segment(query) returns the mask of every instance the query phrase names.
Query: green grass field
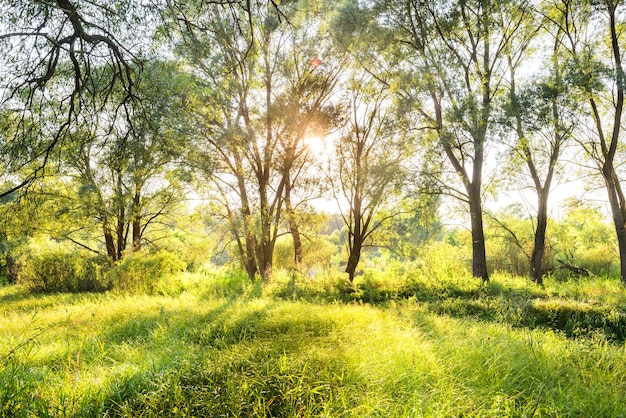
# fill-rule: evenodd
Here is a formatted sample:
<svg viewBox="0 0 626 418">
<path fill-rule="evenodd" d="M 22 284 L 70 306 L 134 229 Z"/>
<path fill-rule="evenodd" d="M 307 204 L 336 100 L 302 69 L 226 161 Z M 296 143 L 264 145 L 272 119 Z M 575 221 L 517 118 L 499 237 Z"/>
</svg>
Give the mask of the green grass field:
<svg viewBox="0 0 626 418">
<path fill-rule="evenodd" d="M 176 290 L 169 295 L 80 294 L 32 295 L 13 285 L 0 289 L 0 417 L 194 416 L 199 417 L 243 416 L 450 417 L 470 416 L 491 417 L 615 417 L 626 416 L 626 295 L 619 282 L 600 279 L 550 284 L 541 289 L 520 278 L 496 275 L 486 286 L 470 278 L 440 282 L 423 279 L 388 282 L 367 275 L 351 293 L 331 278 L 314 281 L 284 274 L 261 289 L 236 276 L 186 276 L 178 279 Z"/>
</svg>

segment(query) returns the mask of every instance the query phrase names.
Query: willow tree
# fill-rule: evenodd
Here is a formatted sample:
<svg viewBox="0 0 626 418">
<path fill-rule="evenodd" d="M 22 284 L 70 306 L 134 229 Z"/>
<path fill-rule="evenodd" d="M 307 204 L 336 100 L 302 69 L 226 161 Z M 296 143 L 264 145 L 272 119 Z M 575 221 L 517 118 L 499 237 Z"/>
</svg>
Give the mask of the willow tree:
<svg viewBox="0 0 626 418">
<path fill-rule="evenodd" d="M 0 136 L 0 156 L 3 164 L 2 171 L 11 175 L 18 175 L 20 180 L 10 188 L 0 190 L 0 197 L 9 194 L 31 183 L 42 174 L 47 163 L 53 159 L 57 160 L 64 141 L 68 140 L 68 134 L 79 124 L 79 116 L 84 109 L 97 107 L 101 103 L 112 104 L 119 114 L 125 114 L 128 104 L 135 100 L 137 66 L 140 42 L 130 41 L 140 39 L 137 33 L 146 34 L 148 30 L 139 26 L 145 21 L 142 13 L 145 9 L 136 2 L 128 0 L 117 2 L 115 6 L 70 0 L 37 1 L 33 0 L 5 0 L 0 6 L 0 65 L 4 75 L 0 83 L 0 106 L 10 111 L 17 127 L 10 136 Z M 30 120 L 37 118 L 37 135 L 32 136 Z M 96 71 L 97 67 L 107 67 L 110 71 L 105 73 Z M 115 90 L 124 91 L 123 95 L 113 95 Z M 98 78 L 106 74 L 107 78 Z"/>
<path fill-rule="evenodd" d="M 403 163 L 409 158 L 411 146 L 401 122 L 394 114 L 393 105 L 388 89 L 383 88 L 369 76 L 357 75 L 350 84 L 346 107 L 348 114 L 345 125 L 336 144 L 336 154 L 331 166 L 330 178 L 335 196 L 338 202 L 344 223 L 348 230 L 347 245 L 348 256 L 345 270 L 352 284 L 363 250 L 374 243 L 373 236 L 385 222 L 393 217 L 397 208 L 389 207 L 399 195 L 404 179 Z"/>
<path fill-rule="evenodd" d="M 563 52 L 564 32 L 550 24 L 537 13 L 535 20 L 531 15 L 524 26 L 526 36 L 520 36 L 506 52 L 509 72 L 509 92 L 505 107 L 505 123 L 515 135 L 511 150 L 512 172 L 518 172 L 520 166 L 525 167 L 525 176 L 516 176 L 515 181 L 534 191 L 537 197 L 534 238 L 530 259 L 530 277 L 539 284 L 543 284 L 545 245 L 548 221 L 548 205 L 550 194 L 562 155 L 576 123 L 574 114 L 576 106 L 569 91 L 573 87 L 564 74 L 567 64 L 567 57 Z M 520 76 L 520 73 L 538 47 L 533 42 L 547 45 L 542 53 L 548 58 L 544 63 L 543 68 L 531 75 Z"/>
<path fill-rule="evenodd" d="M 391 1 L 379 0 L 375 7 L 379 31 L 387 31 L 388 54 L 392 57 L 379 77 L 388 82 L 405 103 L 412 106 L 417 118 L 416 123 L 432 132 L 453 173 L 463 186 L 457 187 L 447 181 L 441 184 L 443 192 L 451 195 L 467 205 L 470 217 L 472 241 L 472 276 L 488 280 L 483 219 L 483 189 L 486 153 L 494 137 L 492 130 L 496 98 L 504 92 L 504 81 L 506 77 L 506 54 L 528 14 L 529 2 L 524 0 L 423 1 L 419 0 Z"/>
<path fill-rule="evenodd" d="M 223 209 L 223 215 L 229 224 L 243 265 L 252 280 L 258 273 L 265 281 L 271 273 L 275 243 L 282 230 L 284 211 L 293 212 L 293 190 L 297 189 L 298 173 L 308 155 L 302 142 L 315 125 L 324 125 L 324 110 L 334 85 L 337 72 L 332 60 L 321 62 L 318 54 L 323 54 L 323 44 L 316 35 L 322 22 L 308 14 L 312 11 L 299 4 L 278 9 L 265 3 L 251 2 L 249 11 L 208 4 L 199 7 L 180 5 L 170 10 L 179 22 L 177 39 L 181 56 L 198 75 L 206 92 L 197 98 L 198 119 L 203 131 L 196 141 L 197 156 L 213 163 L 205 166 L 205 173 L 213 186 L 213 191 Z M 297 232 L 293 217 L 289 217 L 289 228 L 295 237 Z"/>
<path fill-rule="evenodd" d="M 576 134 L 578 141 L 583 147 L 603 180 L 608 196 L 620 254 L 620 275 L 622 282 L 626 284 L 626 200 L 621 183 L 624 173 L 620 171 L 619 152 L 623 144 L 621 139 L 626 81 L 622 59 L 622 48 L 625 40 L 624 29 L 626 6 L 623 1 L 604 0 L 592 1 L 566 1 L 557 0 L 549 2 L 546 15 L 555 29 L 563 33 L 563 47 L 567 52 L 571 61 L 566 74 L 576 86 L 580 100 L 586 103 L 587 110 L 585 113 L 588 123 L 585 130 L 578 130 Z"/>
</svg>

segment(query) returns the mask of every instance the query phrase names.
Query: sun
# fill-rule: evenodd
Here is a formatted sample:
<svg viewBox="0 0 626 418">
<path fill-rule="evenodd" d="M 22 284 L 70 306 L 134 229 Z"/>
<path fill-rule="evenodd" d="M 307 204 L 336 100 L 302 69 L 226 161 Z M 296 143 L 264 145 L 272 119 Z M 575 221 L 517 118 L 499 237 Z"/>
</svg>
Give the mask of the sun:
<svg viewBox="0 0 626 418">
<path fill-rule="evenodd" d="M 326 160 L 330 155 L 332 151 L 329 142 L 328 137 L 317 135 L 308 135 L 304 137 L 303 142 L 304 146 L 308 149 L 311 154 L 313 158 L 320 160 Z"/>
</svg>

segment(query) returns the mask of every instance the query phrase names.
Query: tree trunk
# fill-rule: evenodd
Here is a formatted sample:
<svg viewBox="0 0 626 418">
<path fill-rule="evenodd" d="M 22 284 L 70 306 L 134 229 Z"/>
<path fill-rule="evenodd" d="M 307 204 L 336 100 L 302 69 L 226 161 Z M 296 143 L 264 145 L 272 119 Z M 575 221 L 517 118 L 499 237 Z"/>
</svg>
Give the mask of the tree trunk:
<svg viewBox="0 0 626 418">
<path fill-rule="evenodd" d="M 302 243 L 300 234 L 297 222 L 296 223 L 293 219 L 289 221 L 290 227 L 290 231 L 292 236 L 294 248 L 294 262 L 297 268 L 302 267 L 303 260 L 303 256 Z"/>
<path fill-rule="evenodd" d="M 267 240 L 264 238 L 262 249 L 262 258 L 260 268 L 261 277 L 264 282 L 268 281 L 271 275 L 273 264 L 273 256 L 274 244 L 271 240 Z"/>
<path fill-rule="evenodd" d="M 350 283 L 353 283 L 357 266 L 359 262 L 362 249 L 362 240 L 360 236 L 355 235 L 352 244 L 349 249 L 349 255 L 347 264 L 345 272 L 348 273 Z"/>
<path fill-rule="evenodd" d="M 484 281 L 488 281 L 489 277 L 487 269 L 486 254 L 482 209 L 482 201 L 480 194 L 480 188 L 473 186 L 468 189 L 469 195 L 469 202 L 471 222 L 472 250 L 472 271 L 473 277 L 480 278 Z"/>
<path fill-rule="evenodd" d="M 141 194 L 140 187 L 136 187 L 134 196 L 133 197 L 132 222 L 132 248 L 133 252 L 140 251 L 141 247 L 141 206 L 140 208 L 141 200 Z"/>
<path fill-rule="evenodd" d="M 106 223 L 108 221 L 103 221 L 103 232 L 105 240 L 105 244 L 107 252 L 108 257 L 115 261 L 119 258 L 117 258 L 117 253 L 113 235 L 110 229 Z"/>
<path fill-rule="evenodd" d="M 614 160 L 618 145 L 621 127 L 624 102 L 624 87 L 626 80 L 622 64 L 622 56 L 620 51 L 616 18 L 617 3 L 609 3 L 608 8 L 612 51 L 616 74 L 617 94 L 615 100 L 615 111 L 613 121 L 613 129 L 611 135 L 610 145 L 607 147 L 603 136 L 601 136 L 601 143 L 605 159 L 602 169 L 602 173 L 608 193 L 617 238 L 620 257 L 620 279 L 626 286 L 626 235 L 624 214 L 626 211 L 623 194 L 615 168 Z M 592 99 L 591 103 L 597 126 L 600 127 L 600 120 L 595 107 L 595 103 Z M 603 132 L 598 128 L 599 134 Z"/>
<path fill-rule="evenodd" d="M 125 210 L 122 206 L 118 210 L 117 231 L 116 229 L 117 237 L 117 259 L 120 260 L 123 258 L 123 252 L 125 249 L 125 235 L 124 233 L 126 224 L 124 220 L 125 218 Z"/>
<path fill-rule="evenodd" d="M 303 259 L 302 243 L 298 223 L 295 216 L 295 212 L 291 200 L 291 180 L 289 175 L 287 172 L 286 177 L 287 177 L 285 185 L 285 207 L 287 214 L 288 225 L 292 237 L 294 248 L 294 261 L 297 268 L 298 268 L 302 265 Z"/>
<path fill-rule="evenodd" d="M 352 213 L 350 218 L 352 225 L 348 225 L 349 229 L 349 235 L 348 244 L 349 256 L 345 272 L 348 273 L 350 283 L 353 283 L 355 272 L 359 262 L 361 254 L 364 238 L 364 232 L 362 214 L 362 208 L 361 189 L 363 180 L 360 175 L 361 171 L 361 167 L 362 143 L 357 147 L 356 170 L 357 175 L 351 209 Z"/>
<path fill-rule="evenodd" d="M 609 201 L 611 208 L 614 226 L 616 231 L 617 238 L 620 257 L 620 278 L 622 283 L 626 285 L 626 229 L 624 224 L 623 209 L 620 205 L 620 202 L 615 182 L 614 171 L 608 167 L 604 167 L 603 174 L 609 197 Z"/>
<path fill-rule="evenodd" d="M 543 261 L 545 250 L 545 243 L 548 215 L 547 217 L 548 203 L 548 191 L 544 189 L 545 190 L 538 190 L 538 202 L 537 225 L 534 237 L 534 244 L 531 256 L 530 271 L 531 279 L 540 285 L 543 285 Z"/>
</svg>

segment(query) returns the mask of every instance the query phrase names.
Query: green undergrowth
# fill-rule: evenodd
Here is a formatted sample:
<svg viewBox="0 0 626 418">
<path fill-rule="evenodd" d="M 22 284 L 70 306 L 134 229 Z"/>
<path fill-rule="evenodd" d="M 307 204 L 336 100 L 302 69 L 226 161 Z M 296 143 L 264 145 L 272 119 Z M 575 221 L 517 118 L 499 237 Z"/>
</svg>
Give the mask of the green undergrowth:
<svg viewBox="0 0 626 418">
<path fill-rule="evenodd" d="M 345 280 L 329 277 L 312 279 L 294 272 L 280 275 L 265 289 L 266 295 L 287 300 L 302 300 L 322 302 L 366 303 L 384 307 L 396 302 L 413 301 L 420 304 L 422 309 L 433 314 L 501 323 L 517 328 L 541 328 L 562 332 L 569 337 L 603 338 L 608 341 L 620 344 L 626 341 L 626 293 L 622 284 L 616 280 L 597 278 L 587 278 L 568 281 L 551 281 L 543 287 L 538 286 L 527 279 L 508 275 L 496 274 L 488 283 L 465 276 L 443 279 L 434 279 L 419 275 L 406 274 L 392 275 L 385 273 L 368 272 L 349 286 Z"/>
<path fill-rule="evenodd" d="M 502 417 L 535 416 L 588 416 L 617 417 L 626 415 L 626 353 L 621 325 L 624 305 L 623 291 L 617 282 L 599 280 L 574 283 L 556 283 L 541 289 L 520 278 L 497 275 L 486 285 L 469 278 L 439 282 L 421 278 L 391 280 L 366 274 L 351 287 L 329 276 L 315 279 L 289 272 L 277 273 L 271 283 L 256 286 L 236 272 L 214 271 L 179 277 L 176 292 L 157 295 L 115 293 L 32 295 L 17 286 L 0 288 L 0 417 L 203 416 L 350 416 Z"/>
</svg>

